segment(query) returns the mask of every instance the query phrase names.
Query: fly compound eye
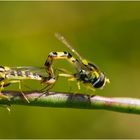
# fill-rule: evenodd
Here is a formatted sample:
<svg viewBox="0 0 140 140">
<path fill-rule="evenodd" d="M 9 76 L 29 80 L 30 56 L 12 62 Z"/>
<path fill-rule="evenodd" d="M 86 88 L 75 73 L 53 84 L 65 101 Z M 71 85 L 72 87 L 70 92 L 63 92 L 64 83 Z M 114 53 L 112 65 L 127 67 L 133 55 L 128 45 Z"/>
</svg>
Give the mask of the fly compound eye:
<svg viewBox="0 0 140 140">
<path fill-rule="evenodd" d="M 100 88 L 104 86 L 105 82 L 105 77 L 103 73 L 101 73 L 99 77 L 97 79 L 93 84 L 93 87 L 96 88 Z"/>
</svg>

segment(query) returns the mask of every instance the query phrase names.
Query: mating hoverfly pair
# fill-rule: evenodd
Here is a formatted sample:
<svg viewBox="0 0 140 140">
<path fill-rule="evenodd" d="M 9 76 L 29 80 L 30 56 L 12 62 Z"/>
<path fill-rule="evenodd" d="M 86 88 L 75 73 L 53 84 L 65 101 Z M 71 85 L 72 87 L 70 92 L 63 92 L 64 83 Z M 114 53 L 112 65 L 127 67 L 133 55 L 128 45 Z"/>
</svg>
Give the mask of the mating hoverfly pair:
<svg viewBox="0 0 140 140">
<path fill-rule="evenodd" d="M 69 73 L 67 70 L 62 69 L 58 69 L 59 73 L 60 72 L 58 76 L 66 77 L 70 80 L 77 80 L 78 89 L 80 89 L 80 84 L 81 82 L 89 88 L 93 90 L 97 89 L 98 88 L 103 88 L 107 82 L 108 83 L 109 83 L 109 79 L 107 78 L 106 77 L 103 72 L 101 72 L 99 68 L 95 65 L 82 58 L 79 54 L 67 41 L 61 34 L 57 33 L 55 35 L 58 40 L 59 40 L 68 48 L 79 58 L 77 59 L 75 59 L 71 54 L 71 53 L 65 51 L 61 52 L 53 52 L 49 53 L 49 54 L 43 68 L 46 70 L 46 75 L 39 73 L 38 70 L 42 69 L 42 67 L 31 67 L 33 66 L 25 67 L 24 66 L 18 67 L 10 67 L 0 66 L 0 98 L 7 98 L 7 96 L 3 94 L 2 93 L 3 88 L 9 85 L 14 83 L 18 83 L 19 85 L 19 89 L 21 92 L 21 93 L 26 100 L 28 102 L 29 102 L 26 96 L 22 91 L 21 88 L 21 84 L 23 80 L 36 80 L 42 82 L 40 83 L 45 85 L 45 88 L 42 89 L 47 89 L 46 92 L 53 86 L 56 81 L 56 77 L 52 66 L 53 60 L 61 59 L 65 59 L 69 61 L 75 67 L 76 71 L 74 74 Z"/>
</svg>

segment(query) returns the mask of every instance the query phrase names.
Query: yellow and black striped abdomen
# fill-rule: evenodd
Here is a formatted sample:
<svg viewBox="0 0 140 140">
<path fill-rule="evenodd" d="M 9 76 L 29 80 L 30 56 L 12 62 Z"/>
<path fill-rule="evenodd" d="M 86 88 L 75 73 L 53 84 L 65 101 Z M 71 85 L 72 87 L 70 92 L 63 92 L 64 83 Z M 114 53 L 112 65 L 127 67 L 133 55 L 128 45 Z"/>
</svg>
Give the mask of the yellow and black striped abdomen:
<svg viewBox="0 0 140 140">
<path fill-rule="evenodd" d="M 66 59 L 72 63 L 76 63 L 74 62 L 79 61 L 73 57 L 72 56 L 69 52 L 63 51 L 65 52 L 50 52 L 47 59 L 45 63 L 45 66 L 48 67 L 52 64 L 53 59 Z"/>
<path fill-rule="evenodd" d="M 49 53 L 48 57 L 45 63 L 46 70 L 50 78 L 54 77 L 54 75 L 52 65 L 53 60 L 58 59 L 65 59 L 74 65 L 77 70 L 80 71 L 81 69 L 80 65 L 81 67 L 81 65 L 78 60 L 73 57 L 69 52 L 64 51 L 62 52 L 53 52 Z"/>
</svg>

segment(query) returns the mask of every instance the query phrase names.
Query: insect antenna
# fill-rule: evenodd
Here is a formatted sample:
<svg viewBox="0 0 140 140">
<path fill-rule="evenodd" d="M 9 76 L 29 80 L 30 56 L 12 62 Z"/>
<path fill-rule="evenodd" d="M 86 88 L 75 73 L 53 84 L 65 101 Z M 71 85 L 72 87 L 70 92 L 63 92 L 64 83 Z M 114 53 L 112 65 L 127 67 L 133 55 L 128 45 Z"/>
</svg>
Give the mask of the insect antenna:
<svg viewBox="0 0 140 140">
<path fill-rule="evenodd" d="M 78 56 L 81 61 L 83 60 L 79 53 L 69 44 L 65 37 L 60 34 L 61 33 L 56 32 L 55 35 L 56 38 L 60 41 L 68 48 L 76 55 Z"/>
</svg>

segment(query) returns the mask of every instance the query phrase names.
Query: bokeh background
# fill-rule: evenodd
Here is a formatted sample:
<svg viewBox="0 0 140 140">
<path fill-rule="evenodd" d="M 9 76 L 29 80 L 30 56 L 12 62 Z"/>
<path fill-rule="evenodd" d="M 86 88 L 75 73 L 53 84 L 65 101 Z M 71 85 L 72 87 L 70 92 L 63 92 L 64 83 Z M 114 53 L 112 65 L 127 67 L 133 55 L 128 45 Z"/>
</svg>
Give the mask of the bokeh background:
<svg viewBox="0 0 140 140">
<path fill-rule="evenodd" d="M 65 36 L 76 50 L 85 58 L 97 64 L 100 68 L 110 79 L 111 83 L 106 86 L 103 90 L 97 90 L 96 93 L 103 96 L 114 97 L 129 97 L 140 98 L 140 37 L 140 2 L 60 2 L 49 2 L 0 2 L 0 65 L 15 66 L 43 66 L 49 52 L 54 51 L 63 51 L 68 49 L 54 37 L 54 32 L 59 32 Z M 140 138 L 140 116 L 136 115 L 111 112 L 112 111 L 98 110 L 92 110 L 70 109 L 34 107 L 16 106 L 12 106 L 10 114 L 5 108 L 0 108 L 0 138 Z M 60 78 L 53 91 L 66 91 L 69 89 L 66 78 Z M 55 67 L 61 67 L 72 71 L 73 67 L 66 61 L 61 60 L 54 62 Z M 40 84 L 36 82 L 28 84 L 32 89 L 37 89 Z M 9 87 L 9 88 L 18 90 L 18 86 L 16 84 Z M 76 83 L 72 85 L 76 89 Z"/>
</svg>

